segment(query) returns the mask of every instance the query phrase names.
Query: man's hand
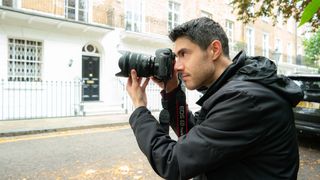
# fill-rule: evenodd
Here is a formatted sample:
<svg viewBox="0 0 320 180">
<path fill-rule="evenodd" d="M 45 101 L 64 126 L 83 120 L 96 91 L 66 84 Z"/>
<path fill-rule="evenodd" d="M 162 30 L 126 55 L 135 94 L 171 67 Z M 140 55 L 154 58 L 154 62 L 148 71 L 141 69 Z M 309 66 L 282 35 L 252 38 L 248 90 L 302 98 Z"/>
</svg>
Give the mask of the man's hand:
<svg viewBox="0 0 320 180">
<path fill-rule="evenodd" d="M 136 109 L 137 108 L 143 106 L 147 106 L 147 98 L 145 90 L 148 84 L 149 80 L 149 78 L 148 78 L 143 82 L 142 86 L 140 85 L 143 78 L 141 77 L 137 77 L 137 73 L 135 70 L 131 70 L 131 75 L 128 79 L 126 88 L 128 93 L 132 100 L 132 102 Z"/>
<path fill-rule="evenodd" d="M 176 88 L 177 88 L 179 83 L 178 78 L 178 73 L 175 71 L 172 78 L 167 82 L 166 91 L 168 93 L 175 89 Z M 153 77 L 151 78 L 154 83 L 158 85 L 161 89 L 164 89 L 164 82 L 160 81 L 157 79 Z"/>
</svg>

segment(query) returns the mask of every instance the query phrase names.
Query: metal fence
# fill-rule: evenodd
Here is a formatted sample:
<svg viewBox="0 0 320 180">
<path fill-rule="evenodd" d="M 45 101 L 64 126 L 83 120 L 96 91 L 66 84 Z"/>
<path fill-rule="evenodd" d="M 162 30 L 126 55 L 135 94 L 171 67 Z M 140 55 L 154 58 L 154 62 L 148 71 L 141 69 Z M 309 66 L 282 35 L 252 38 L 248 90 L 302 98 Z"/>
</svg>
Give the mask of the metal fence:
<svg viewBox="0 0 320 180">
<path fill-rule="evenodd" d="M 27 82 L 17 81 L 10 81 L 2 80 L 0 86 L 0 120 L 17 119 L 29 119 L 38 118 L 59 117 L 74 116 L 78 115 L 80 110 L 81 94 L 81 82 L 79 81 L 70 82 L 56 81 Z"/>
<path fill-rule="evenodd" d="M 13 120 L 24 119 L 47 118 L 79 116 L 84 115 L 84 103 L 82 100 L 82 81 L 46 81 L 32 82 L 14 81 L 0 80 L 0 120 Z M 151 81 L 146 90 L 148 97 L 148 108 L 153 111 L 157 111 L 161 109 L 161 100 L 159 87 Z M 117 103 L 121 104 L 122 113 L 127 113 L 135 110 L 125 88 L 125 83 L 118 79 L 116 80 L 117 88 L 117 93 L 119 93 L 121 97 Z M 87 105 L 92 105 L 92 102 Z"/>
<path fill-rule="evenodd" d="M 146 89 L 148 104 L 148 109 L 150 109 L 152 111 L 160 111 L 162 108 L 161 97 L 160 93 L 161 89 L 154 83 L 150 80 L 149 84 Z"/>
<path fill-rule="evenodd" d="M 32 82 L 14 81 L 0 80 L 0 120 L 36 119 L 37 118 L 46 118 L 67 117 L 88 115 L 84 112 L 91 110 L 98 112 L 101 107 L 97 107 L 90 103 L 87 104 L 82 101 L 82 81 L 46 81 Z M 113 87 L 116 87 L 115 92 L 112 96 L 117 98 L 109 100 L 117 104 L 116 112 L 119 113 L 119 108 L 121 113 L 129 113 L 133 111 L 134 107 L 128 94 L 125 87 L 127 83 L 122 79 L 116 78 Z M 152 111 L 159 111 L 162 109 L 160 92 L 161 90 L 157 85 L 150 81 L 146 89 L 148 102 L 148 108 Z M 193 102 L 199 98 L 199 94 L 186 91 L 187 99 L 190 102 Z M 108 112 L 109 113 L 113 111 L 113 106 L 109 107 L 102 104 L 104 109 L 99 114 Z M 89 110 L 85 106 L 90 106 Z M 191 103 L 189 107 L 193 107 Z"/>
<path fill-rule="evenodd" d="M 159 111 L 162 109 L 160 92 L 161 90 L 158 86 L 150 80 L 148 85 L 146 89 L 148 104 L 147 106 L 149 110 L 154 111 Z M 124 112 L 126 113 L 130 112 L 134 110 L 134 107 L 128 94 L 126 91 L 126 79 L 125 81 L 121 81 L 124 79 L 118 78 L 116 79 L 117 83 L 117 89 L 119 90 L 122 97 L 121 100 L 122 107 Z"/>
</svg>

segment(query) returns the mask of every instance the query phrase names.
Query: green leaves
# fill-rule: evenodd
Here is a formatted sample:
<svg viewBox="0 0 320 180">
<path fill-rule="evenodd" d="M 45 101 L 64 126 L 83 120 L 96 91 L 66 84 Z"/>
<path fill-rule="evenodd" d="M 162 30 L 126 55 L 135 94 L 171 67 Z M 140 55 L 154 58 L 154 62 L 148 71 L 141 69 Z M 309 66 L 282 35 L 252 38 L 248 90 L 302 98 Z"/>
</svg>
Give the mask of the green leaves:
<svg viewBox="0 0 320 180">
<path fill-rule="evenodd" d="M 301 19 L 299 24 L 299 28 L 301 26 L 312 19 L 312 18 L 316 13 L 319 10 L 320 6 L 320 0 L 312 0 L 306 7 L 304 10 L 303 15 L 302 13 Z"/>
<path fill-rule="evenodd" d="M 309 39 L 304 40 L 304 46 L 306 58 L 305 60 L 306 60 L 307 65 L 316 67 L 320 68 L 319 67 L 317 64 L 317 62 L 320 58 L 320 30 L 317 31 L 317 32 L 312 35 Z"/>
<path fill-rule="evenodd" d="M 296 22 L 300 22 L 300 26 L 308 22 L 310 23 L 310 27 L 308 27 L 308 31 L 315 32 L 319 29 L 320 25 L 320 0 L 260 0 L 231 0 L 230 4 L 233 8 L 233 12 L 237 13 L 237 19 L 245 23 L 255 22 L 258 18 L 263 17 L 270 17 L 274 25 L 278 23 L 285 23 L 289 18 L 293 18 Z M 278 22 L 279 17 L 283 17 L 282 22 Z"/>
</svg>

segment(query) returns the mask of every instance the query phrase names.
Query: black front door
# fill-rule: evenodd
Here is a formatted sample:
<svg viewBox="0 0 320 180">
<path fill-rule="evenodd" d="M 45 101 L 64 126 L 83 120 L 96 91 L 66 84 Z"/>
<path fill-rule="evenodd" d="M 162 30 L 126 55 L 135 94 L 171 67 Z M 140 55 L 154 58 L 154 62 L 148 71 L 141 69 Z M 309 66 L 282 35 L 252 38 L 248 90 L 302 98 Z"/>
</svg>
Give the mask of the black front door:
<svg viewBox="0 0 320 180">
<path fill-rule="evenodd" d="M 83 91 L 82 100 L 85 101 L 98 101 L 99 99 L 99 57 L 89 56 L 82 56 L 82 73 L 83 87 Z"/>
</svg>

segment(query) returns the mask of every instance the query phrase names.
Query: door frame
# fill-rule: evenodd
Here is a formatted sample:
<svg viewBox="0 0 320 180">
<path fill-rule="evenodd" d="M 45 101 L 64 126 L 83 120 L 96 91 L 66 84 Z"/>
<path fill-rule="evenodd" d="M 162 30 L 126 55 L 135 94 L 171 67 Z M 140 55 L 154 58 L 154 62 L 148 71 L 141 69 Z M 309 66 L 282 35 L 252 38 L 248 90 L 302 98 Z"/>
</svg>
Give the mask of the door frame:
<svg viewBox="0 0 320 180">
<path fill-rule="evenodd" d="M 82 54 L 81 67 L 81 71 L 82 87 L 82 91 L 81 98 L 82 102 L 91 102 L 100 101 L 101 96 L 100 91 L 100 86 L 101 88 L 100 81 L 100 76 L 101 60 L 100 56 L 88 55 Z M 86 101 L 84 96 L 85 91 L 84 89 L 87 82 L 89 85 L 89 81 L 91 85 L 92 82 L 93 84 L 95 80 L 89 79 L 84 79 L 84 66 L 83 68 L 84 63 L 83 62 L 85 61 L 84 57 L 89 57 L 97 58 L 98 64 L 98 66 L 96 70 L 98 71 L 98 75 L 97 79 L 98 83 L 97 82 L 98 88 L 97 92 L 98 96 L 98 99 L 87 100 Z"/>
</svg>

